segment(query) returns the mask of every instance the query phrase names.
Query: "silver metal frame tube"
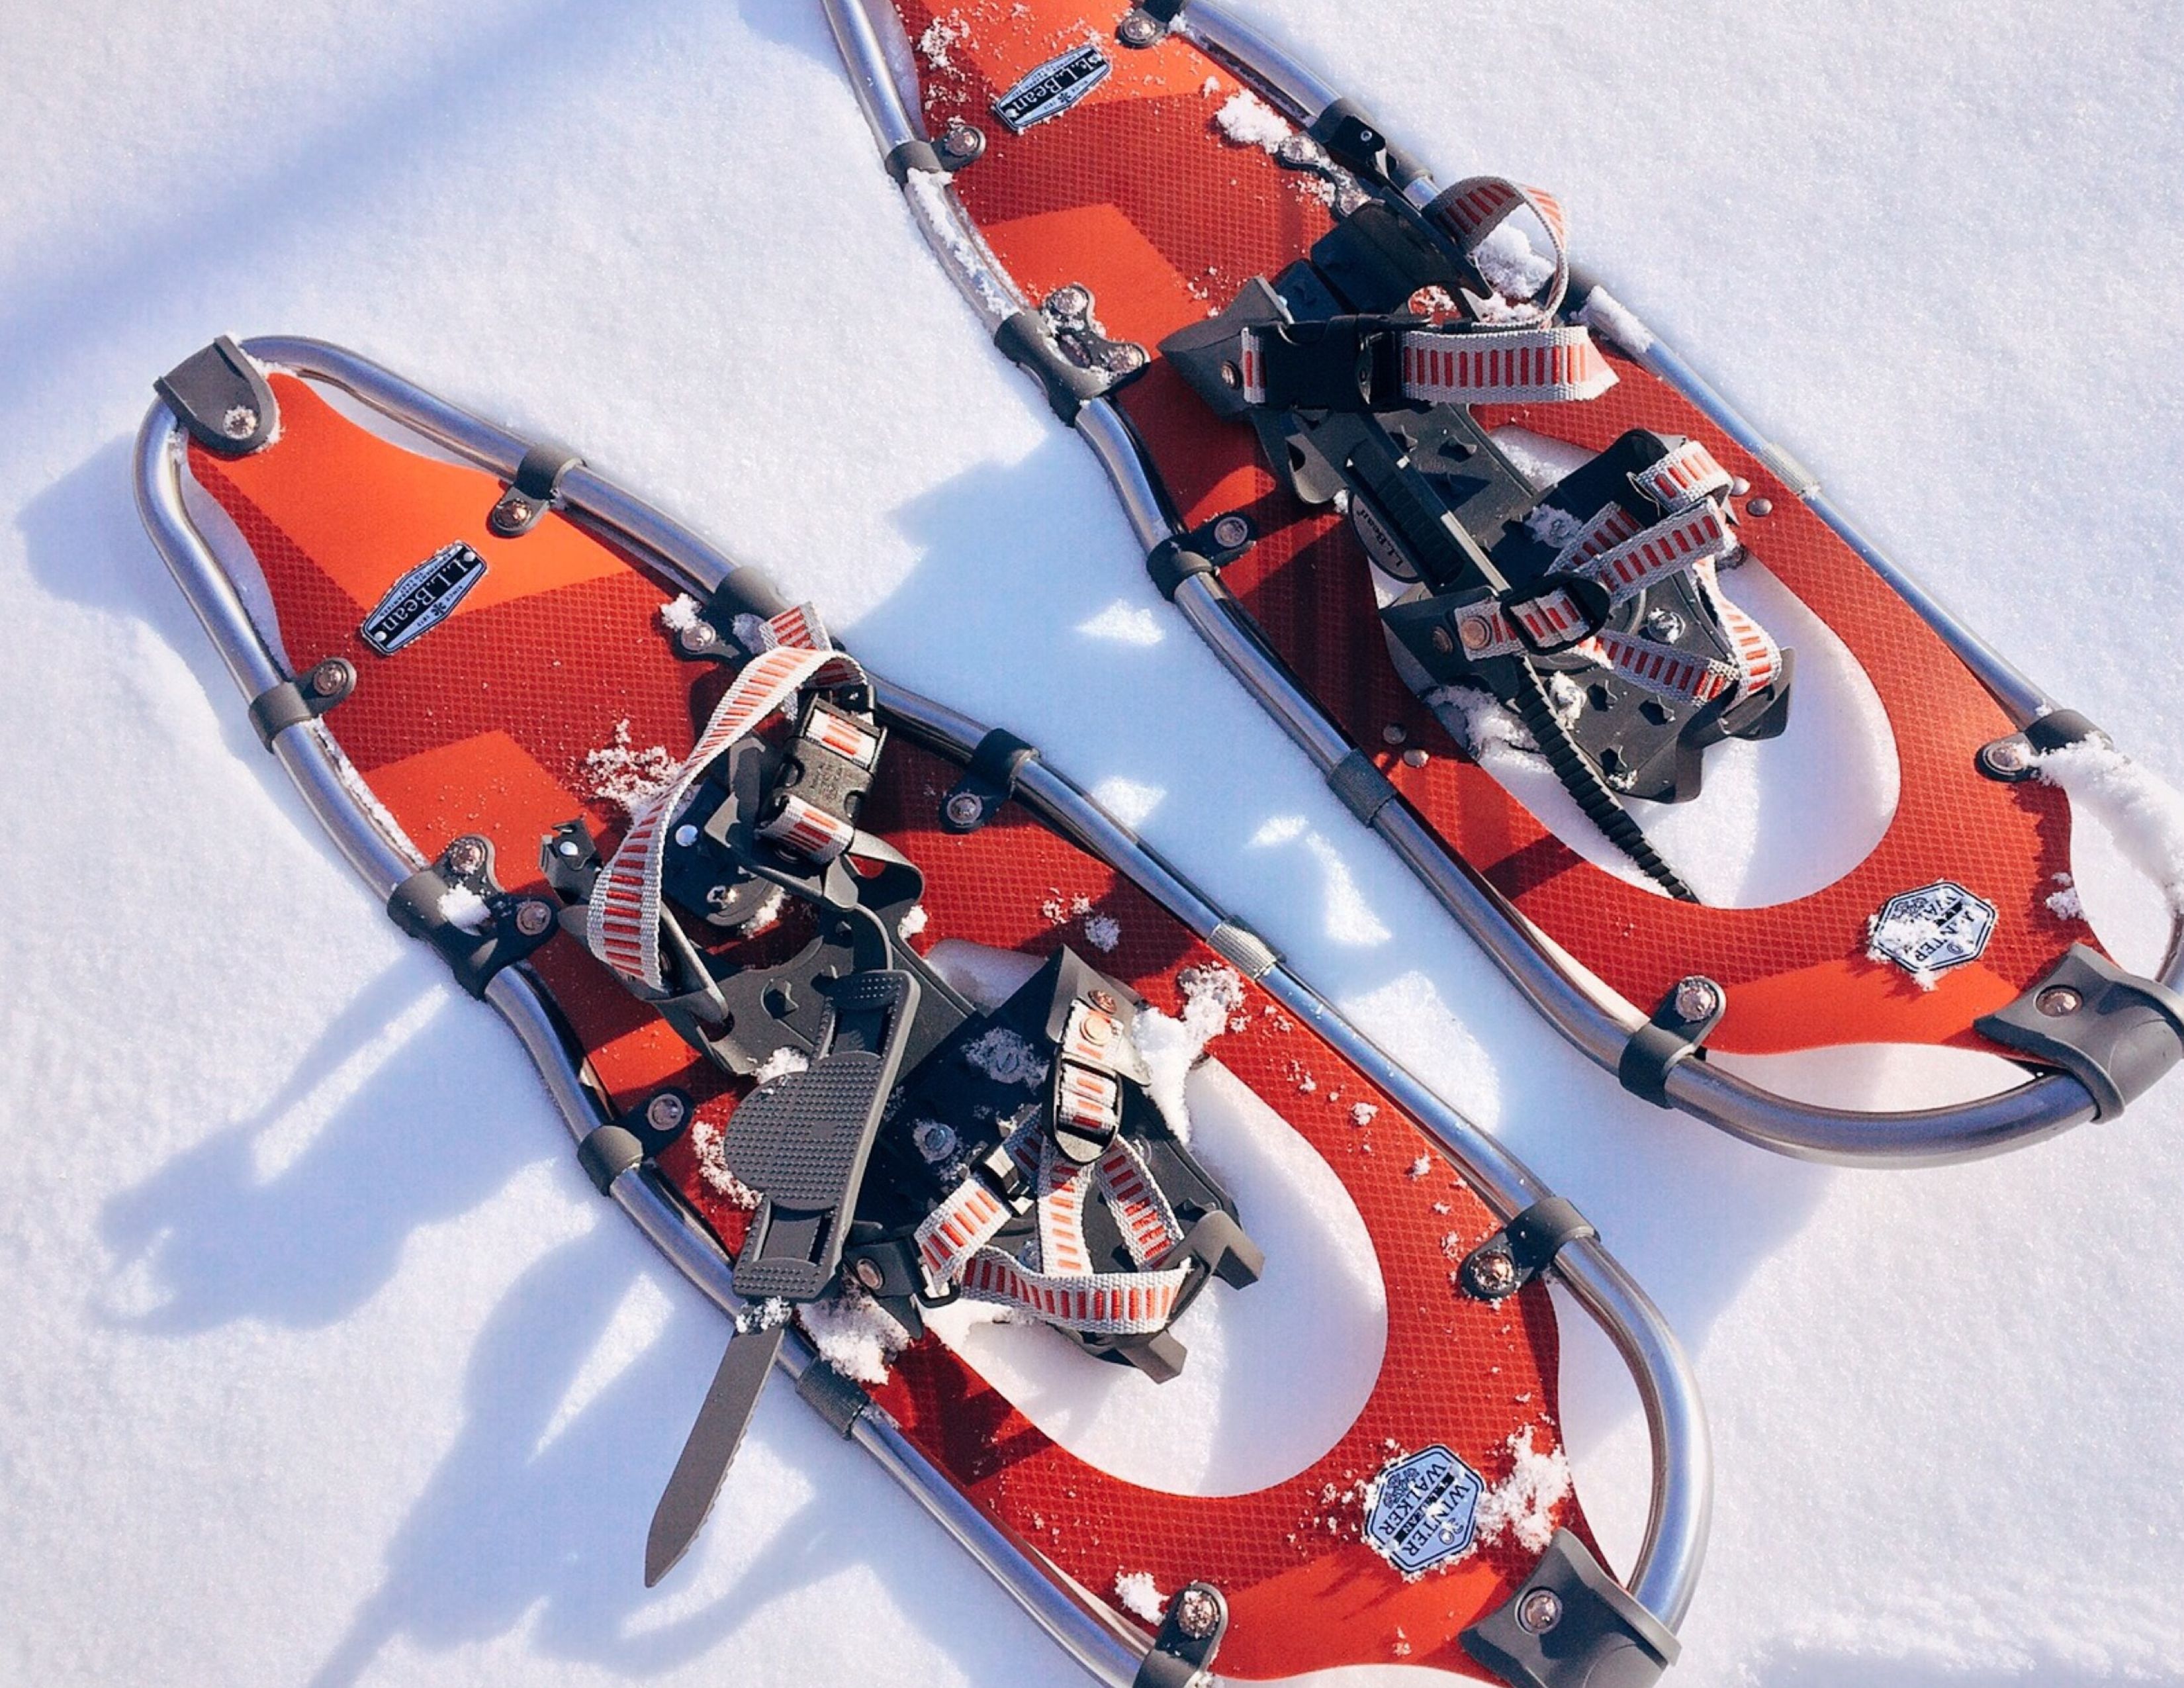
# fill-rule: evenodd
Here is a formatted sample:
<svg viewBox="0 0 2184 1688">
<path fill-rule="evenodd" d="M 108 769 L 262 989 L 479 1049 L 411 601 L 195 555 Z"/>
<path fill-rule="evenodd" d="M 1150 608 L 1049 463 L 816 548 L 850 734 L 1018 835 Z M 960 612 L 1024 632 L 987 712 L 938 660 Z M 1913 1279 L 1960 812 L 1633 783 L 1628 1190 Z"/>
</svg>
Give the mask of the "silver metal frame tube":
<svg viewBox="0 0 2184 1688">
<path fill-rule="evenodd" d="M 1662 1317 L 1600 1244 L 1587 1241 L 1565 1251 L 1553 1273 L 1603 1329 L 1633 1373 L 1655 1454 L 1647 1534 L 1631 1579 L 1633 1593 L 1667 1624 L 1680 1622 L 1696 1581 L 1711 1503 L 1711 1447 L 1692 1371 Z M 1088 1672 L 1121 1688 L 1134 1678 L 1143 1643 L 978 1510 L 874 1407 L 861 1419 L 853 1435 Z M 246 698 L 287 678 L 184 505 L 181 494 L 181 433 L 163 407 L 154 405 L 138 438 L 136 498 L 147 529 Z M 1431 1129 L 1486 1200 L 1506 1218 L 1546 1193 L 1528 1169 L 1360 1034 L 1279 962 L 1261 982 L 1290 1011 L 1306 1020 Z M 521 437 L 430 395 L 365 359 L 322 342 L 283 337 L 248 342 L 253 358 L 339 387 L 448 450 L 505 477 L 526 448 Z M 321 725 L 310 721 L 278 735 L 275 750 L 319 819 L 376 895 L 384 897 L 424 860 L 407 839 L 383 832 L 354 773 Z M 1037 761 L 1025 770 L 1022 795 L 1045 820 L 1116 866 L 1201 938 L 1228 925 L 1216 905 L 1065 777 Z M 566 475 L 561 493 L 570 513 L 644 553 L 670 579 L 701 595 L 716 588 L 735 565 L 670 518 L 587 468 Z M 519 967 L 496 975 L 486 994 L 529 1050 L 572 1136 L 579 1140 L 609 1119 L 531 974 Z M 728 1258 L 677 1195 L 642 1167 L 615 1181 L 612 1198 L 685 1277 L 723 1310 L 734 1310 Z M 978 721 L 882 682 L 881 706 L 914 737 L 965 757 L 986 732 Z M 783 1368 L 797 1377 L 812 1358 L 808 1346 L 792 1340 L 782 1351 Z"/>
<path fill-rule="evenodd" d="M 1885 1113 L 1834 1109 L 1782 1096 L 1704 1061 L 1684 1061 L 1670 1072 L 1665 1091 L 1674 1106 L 1747 1143 L 1796 1158 L 1845 1165 L 1931 1166 L 1981 1157 L 2047 1137 L 2092 1117 L 2092 1096 L 2074 1077 L 2049 1072 L 1998 1094 L 1951 1106 Z M 1577 1048 L 1610 1072 L 1617 1070 L 1627 1039 L 1647 1017 L 1636 1006 L 1574 978 L 1551 940 L 1483 881 L 1464 870 L 1412 809 L 1399 801 L 1383 806 L 1373 826 L 1532 1004 Z M 2021 725 L 2053 706 L 2040 691 L 1852 527 L 1787 452 L 1765 438 L 1657 338 L 1641 359 L 1782 476 L 1943 638 Z M 1217 655 L 1325 774 L 1354 749 L 1340 727 L 1301 687 L 1217 578 L 1197 577 L 1180 584 L 1174 602 Z M 1173 27 L 1253 81 L 1294 120 L 1307 124 L 1336 97 L 1334 90 L 1213 0 L 1193 0 Z M 912 120 L 893 88 L 878 31 L 896 25 L 883 0 L 825 0 L 868 122 L 884 150 L 914 136 Z M 1139 542 L 1148 550 L 1178 531 L 1126 421 L 1106 399 L 1084 404 L 1075 423 L 1107 471 Z M 950 187 L 929 177 L 909 198 L 926 232 L 968 298 L 1015 292 Z M 2174 928 L 2161 982 L 2184 990 L 2184 923 Z M 1414 201 L 1433 197 L 1433 179 L 1420 170 L 1405 187 Z"/>
</svg>

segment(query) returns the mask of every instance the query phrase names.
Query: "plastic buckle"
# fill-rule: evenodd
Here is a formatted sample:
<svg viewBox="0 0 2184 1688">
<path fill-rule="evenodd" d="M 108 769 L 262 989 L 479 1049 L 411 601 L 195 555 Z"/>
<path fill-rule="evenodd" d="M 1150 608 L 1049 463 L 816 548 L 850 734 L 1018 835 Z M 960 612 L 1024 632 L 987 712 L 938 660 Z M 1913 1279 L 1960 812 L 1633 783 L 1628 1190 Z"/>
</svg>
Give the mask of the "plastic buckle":
<svg viewBox="0 0 2184 1688">
<path fill-rule="evenodd" d="M 1379 316 L 1341 316 L 1322 321 L 1268 323 L 1247 330 L 1255 338 L 1266 408 L 1273 409 L 1322 409 L 1355 411 L 1392 408 L 1404 404 L 1399 364 L 1399 342 L 1392 331 L 1413 324 L 1413 319 Z"/>
<path fill-rule="evenodd" d="M 1529 653 L 1544 657 L 1560 654 L 1597 635 L 1606 626 L 1613 608 L 1607 589 L 1590 577 L 1571 574 L 1551 577 L 1546 590 L 1513 588 L 1502 600 L 1511 628 Z M 1572 600 L 1580 615 L 1580 627 L 1568 636 L 1551 643 L 1535 637 L 1516 606 L 1542 599 L 1558 590 Z"/>
</svg>

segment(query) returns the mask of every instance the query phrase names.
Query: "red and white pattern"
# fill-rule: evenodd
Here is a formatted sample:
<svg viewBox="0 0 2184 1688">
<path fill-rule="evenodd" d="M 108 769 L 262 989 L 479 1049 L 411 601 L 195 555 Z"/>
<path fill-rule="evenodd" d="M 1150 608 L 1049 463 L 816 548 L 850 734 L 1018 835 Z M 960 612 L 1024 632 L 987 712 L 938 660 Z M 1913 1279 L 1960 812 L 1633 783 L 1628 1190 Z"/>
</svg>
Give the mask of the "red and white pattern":
<svg viewBox="0 0 2184 1688">
<path fill-rule="evenodd" d="M 1585 650 L 1639 686 L 1659 694 L 1703 704 L 1716 699 L 1738 680 L 1737 671 L 1723 663 L 1708 660 L 1647 638 L 1604 631 L 1585 645 Z"/>
<path fill-rule="evenodd" d="M 768 649 L 746 664 L 716 708 L 694 749 L 667 786 L 642 807 L 595 888 L 588 908 L 587 943 L 592 952 L 621 976 L 656 992 L 666 989 L 660 965 L 661 873 L 671 825 L 693 786 L 716 758 L 792 699 L 799 688 L 846 659 L 827 650 L 784 645 Z"/>
<path fill-rule="evenodd" d="M 758 835 L 821 864 L 833 861 L 850 848 L 857 835 L 853 824 L 789 793 L 783 797 L 778 811 L 755 828 Z"/>
<path fill-rule="evenodd" d="M 1045 1145 L 1038 1184 L 1037 1214 L 1040 1268 L 1053 1276 L 1088 1276 L 1093 1266 L 1084 1232 L 1084 1210 L 1093 1181 L 1091 1167 L 1075 1164 L 1056 1152 L 1051 1143 Z"/>
<path fill-rule="evenodd" d="M 1136 1148 L 1119 1138 L 1097 1163 L 1095 1172 L 1101 1192 L 1117 1219 L 1123 1240 L 1134 1262 L 1143 1268 L 1165 1258 L 1184 1240 L 1184 1234 L 1172 1206 L 1156 1186 Z"/>
<path fill-rule="evenodd" d="M 1047 1322 L 1085 1334 L 1109 1335 L 1150 1334 L 1167 1328 L 1188 1277 L 1187 1268 L 1058 1277 L 1031 1270 L 998 1250 L 987 1250 L 968 1264 L 960 1284 L 965 1298 L 1024 1310 Z"/>
<path fill-rule="evenodd" d="M 748 645 L 755 645 L 760 653 L 783 648 L 833 653 L 835 649 L 815 606 L 808 603 L 792 607 L 770 618 L 745 617 L 738 619 L 738 636 Z M 814 683 L 826 688 L 863 679 L 861 668 L 845 655 L 836 654 L 836 660 L 814 676 Z"/>
<path fill-rule="evenodd" d="M 1552 243 L 1554 275 L 1545 298 L 1524 304 L 1548 320 L 1560 309 L 1568 286 L 1567 224 L 1560 203 L 1550 193 L 1499 177 L 1480 176 L 1461 181 L 1436 198 L 1426 209 L 1425 217 L 1451 236 L 1468 259 L 1489 235 L 1521 207 L 1529 207 L 1538 217 Z"/>
<path fill-rule="evenodd" d="M 1711 603 L 1729 637 L 1734 659 L 1740 671 L 1741 688 L 1747 692 L 1756 691 L 1771 682 L 1781 669 L 1780 650 L 1769 634 L 1738 606 L 1720 593 L 1711 564 L 1700 573 Z"/>
<path fill-rule="evenodd" d="M 868 770 L 875 766 L 881 742 L 878 735 L 866 731 L 852 720 L 832 710 L 814 705 L 804 724 L 804 736 L 832 753 Z"/>
<path fill-rule="evenodd" d="M 1507 606 L 1508 613 L 1520 624 L 1533 649 L 1551 652 L 1579 642 L 1585 636 L 1586 621 L 1574 597 L 1558 587 Z"/>
<path fill-rule="evenodd" d="M 1720 465 L 1702 442 L 1689 438 L 1658 462 L 1629 476 L 1633 484 L 1670 514 L 1680 513 L 1713 496 L 1730 491 L 1734 478 Z"/>
<path fill-rule="evenodd" d="M 1401 337 L 1401 377 L 1405 394 L 1417 403 L 1461 404 L 1574 402 L 1593 398 L 1616 384 L 1617 375 L 1582 325 L 1566 325 L 1545 327 L 1485 328 L 1452 331 L 1426 329 L 1405 331 Z"/>
<path fill-rule="evenodd" d="M 1121 1089 L 1118 1081 L 1109 1074 L 1072 1060 L 1061 1061 L 1054 1096 L 1057 1122 L 1086 1135 L 1102 1138 L 1120 1126 Z"/>
<path fill-rule="evenodd" d="M 1574 538 L 1565 544 L 1551 566 L 1551 571 L 1565 571 L 1597 556 L 1641 532 L 1646 524 L 1618 504 L 1613 502 L 1595 514 Z"/>
<path fill-rule="evenodd" d="M 955 1187 L 918 1227 L 914 1237 L 930 1287 L 937 1293 L 958 1279 L 970 1260 L 985 1246 L 1011 1216 L 1010 1206 L 978 1177 L 970 1175 Z"/>
<path fill-rule="evenodd" d="M 1712 562 L 1735 553 L 1737 543 L 1720 505 L 1710 499 L 1683 513 L 1666 518 L 1585 562 L 1580 570 L 1607 588 L 1612 601 L 1618 603 L 1656 579 Z"/>
</svg>

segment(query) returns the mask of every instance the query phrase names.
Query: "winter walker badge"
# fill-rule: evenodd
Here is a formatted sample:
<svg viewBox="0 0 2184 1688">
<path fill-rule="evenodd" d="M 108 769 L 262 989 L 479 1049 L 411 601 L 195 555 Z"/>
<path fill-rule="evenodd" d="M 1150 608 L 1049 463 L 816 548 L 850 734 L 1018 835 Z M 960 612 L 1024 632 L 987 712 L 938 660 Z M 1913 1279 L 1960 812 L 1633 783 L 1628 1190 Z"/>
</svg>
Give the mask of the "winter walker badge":
<svg viewBox="0 0 2184 1688">
<path fill-rule="evenodd" d="M 1473 1545 L 1477 1507 L 1484 1489 L 1482 1479 L 1446 1446 L 1435 1445 L 1391 1464 L 1374 1479 L 1368 1496 L 1368 1514 L 1363 1531 L 1365 1541 L 1407 1577 L 1414 1577 L 1463 1555 Z"/>
</svg>

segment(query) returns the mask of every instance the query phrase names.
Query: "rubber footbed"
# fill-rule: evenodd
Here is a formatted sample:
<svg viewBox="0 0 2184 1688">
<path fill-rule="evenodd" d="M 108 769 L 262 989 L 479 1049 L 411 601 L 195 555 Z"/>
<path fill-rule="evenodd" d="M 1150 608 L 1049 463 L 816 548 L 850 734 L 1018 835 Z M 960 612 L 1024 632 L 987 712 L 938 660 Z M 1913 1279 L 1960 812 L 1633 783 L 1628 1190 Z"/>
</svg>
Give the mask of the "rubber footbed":
<svg viewBox="0 0 2184 1688">
<path fill-rule="evenodd" d="M 1167 1495 L 1118 1480 L 1070 1455 L 935 1339 L 906 1351 L 878 1397 L 916 1446 L 994 1518 L 1066 1576 L 1112 1605 L 1118 1574 L 1145 1571 L 1164 1591 L 1202 1577 L 1223 1587 L 1234 1614 L 1223 1674 L 1251 1679 L 1396 1657 L 1475 1674 L 1454 1637 L 1512 1592 L 1537 1558 L 1507 1535 L 1439 1574 L 1407 1583 L 1359 1539 L 1357 1490 L 1395 1452 L 1446 1443 L 1493 1484 L 1512 1471 L 1511 1439 L 1529 1428 L 1538 1452 L 1556 1448 L 1557 1340 L 1551 1303 L 1537 1285 L 1496 1308 L 1462 1298 L 1451 1282 L 1457 1258 L 1495 1227 L 1490 1214 L 1402 1110 L 1313 1033 L 1251 986 L 1212 1054 L 1326 1159 L 1352 1197 L 1371 1236 L 1390 1304 L 1386 1356 L 1370 1401 L 1330 1451 L 1297 1475 L 1251 1494 L 1210 1499 Z M 504 885 L 536 891 L 540 837 L 580 813 L 610 850 L 627 817 L 601 790 L 591 753 L 620 743 L 682 756 L 726 679 L 719 670 L 676 660 L 659 622 L 666 594 L 625 557 L 557 515 L 518 541 L 497 538 L 484 524 L 499 486 L 484 474 L 410 453 L 345 419 L 294 376 L 275 376 L 282 425 L 276 443 L 239 461 L 191 451 L 190 470 L 244 536 L 275 604 L 279 643 L 298 667 L 338 654 L 358 666 L 357 690 L 323 722 L 364 783 L 422 855 L 469 832 L 492 840 Z M 1168 1011 L 1181 1011 L 1180 973 L 1219 959 L 1130 883 L 1012 806 L 974 836 L 940 833 L 937 805 L 956 770 L 896 737 L 866 820 L 927 872 L 925 947 L 948 937 L 1042 956 L 1083 930 L 1078 901 L 1120 928 L 1112 953 L 1079 950 Z M 575 940 L 562 935 L 532 964 L 604 1087 L 623 1109 L 673 1084 L 698 1098 L 700 1124 L 716 1131 L 740 1094 L 624 992 Z M 406 569 L 456 539 L 486 558 L 488 579 L 447 621 L 388 659 L 366 650 L 357 629 L 381 593 Z M 687 1137 L 662 1165 L 733 1249 L 746 1216 L 710 1181 Z M 1553 1516 L 1590 1540 L 1574 1497 Z"/>
<path fill-rule="evenodd" d="M 1711 908 L 1675 903 L 1585 862 L 1474 762 L 1393 672 L 1360 549 L 1346 522 L 1297 504 L 1266 472 L 1247 425 L 1217 422 L 1163 361 L 1121 391 L 1119 401 L 1186 524 L 1243 509 L 1262 537 L 1223 577 L 1301 684 L 1382 769 L 1455 859 L 1631 1002 L 1649 1011 L 1685 974 L 1704 972 L 1727 987 L 1730 1007 L 1711 1046 L 1755 1054 L 1852 1043 L 1943 1043 L 1992 1050 L 1972 1023 L 2019 995 L 2075 943 L 2098 944 L 2083 920 L 2059 916 L 2047 900 L 2070 865 L 2068 801 L 2046 785 L 2000 785 L 1976 773 L 1974 752 L 2012 724 L 1971 673 L 1903 599 L 1767 471 L 1661 381 L 1618 355 L 1618 386 L 1590 404 L 1481 409 L 1488 426 L 1508 421 L 1596 450 L 1632 426 L 1699 437 L 1752 491 L 1736 501 L 1750 549 L 1844 640 L 1876 688 L 1896 733 L 1901 798 L 1889 832 L 1864 862 L 1818 893 L 1767 908 Z M 919 43 L 943 19 L 944 64 L 914 49 L 929 133 L 960 117 L 988 136 L 986 154 L 954 179 L 962 202 L 998 259 L 1033 301 L 1069 282 L 1089 286 L 1107 332 L 1145 346 L 1225 305 L 1250 276 L 1279 273 L 1331 225 L 1313 178 L 1280 169 L 1262 147 L 1230 140 L 1216 114 L 1240 86 L 1233 74 L 1177 36 L 1137 52 L 1114 45 L 1115 10 L 1050 0 L 975 0 L 945 7 L 897 0 L 907 38 Z M 1895 964 L 1868 957 L 1869 922 L 1892 896 L 1947 878 L 1993 903 L 2000 915 L 1984 955 L 1925 989 Z M 992 102 L 1034 66 L 1088 36 L 1106 42 L 1112 75 L 1075 110 L 1015 136 L 991 116 Z M 1413 769 L 1383 738 L 1392 724 L 1430 760 Z"/>
</svg>

